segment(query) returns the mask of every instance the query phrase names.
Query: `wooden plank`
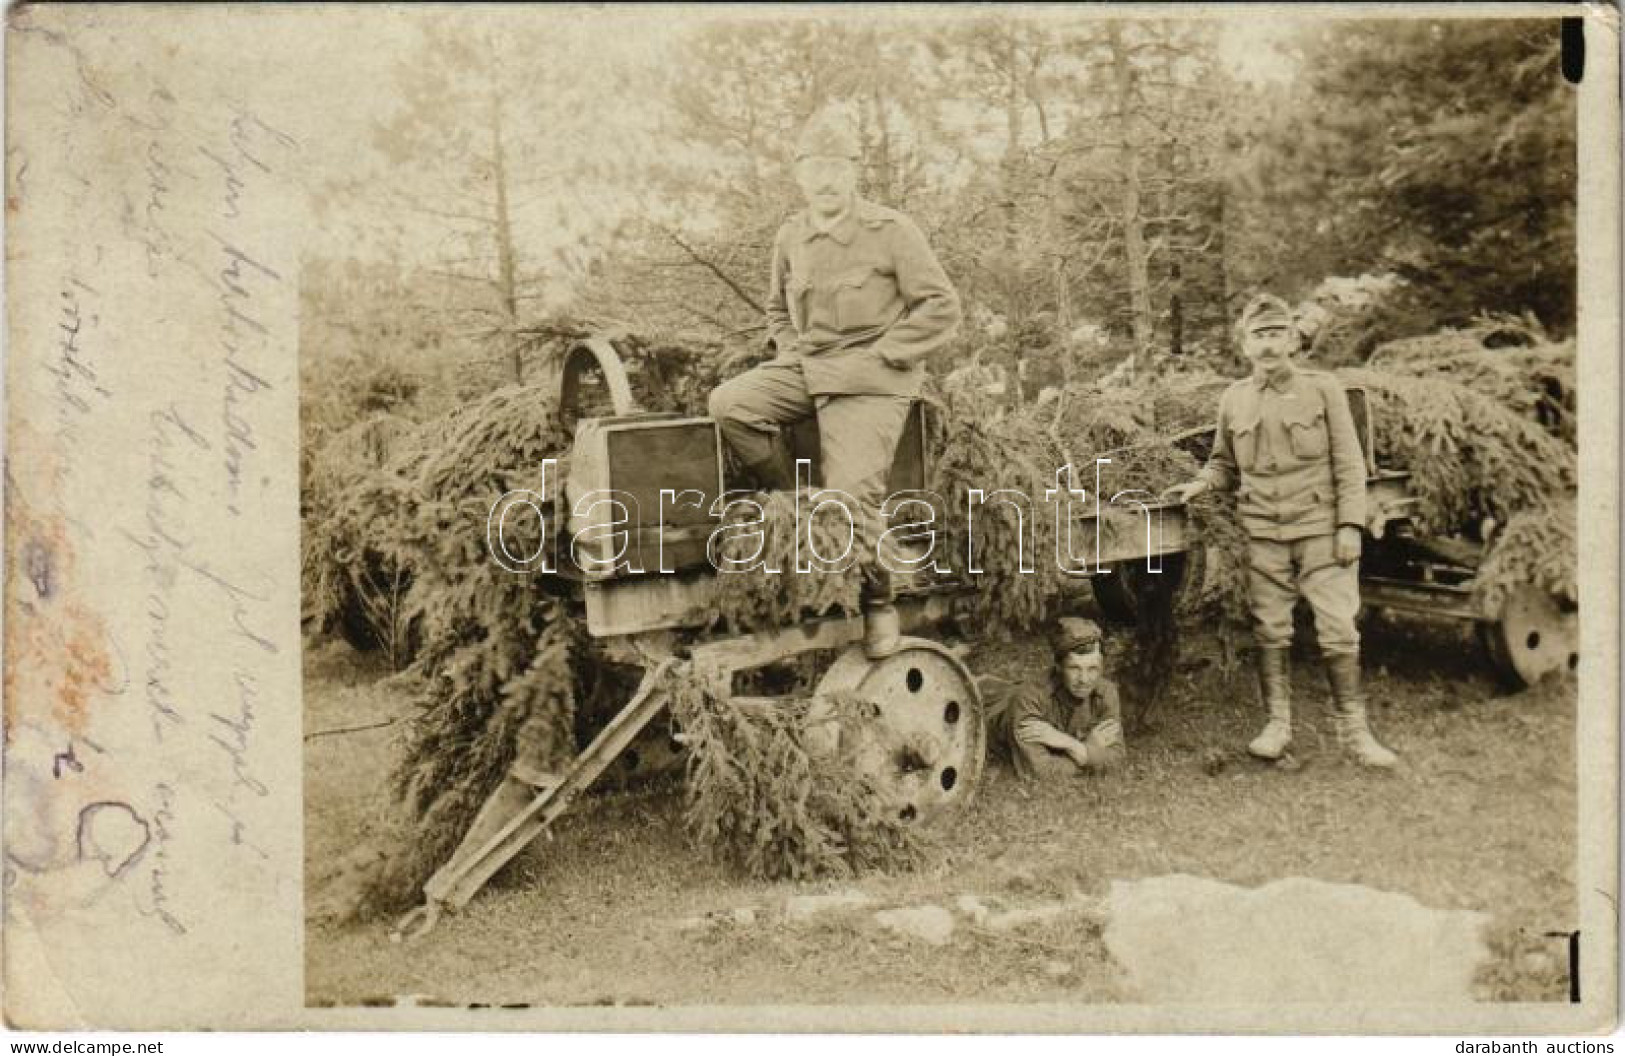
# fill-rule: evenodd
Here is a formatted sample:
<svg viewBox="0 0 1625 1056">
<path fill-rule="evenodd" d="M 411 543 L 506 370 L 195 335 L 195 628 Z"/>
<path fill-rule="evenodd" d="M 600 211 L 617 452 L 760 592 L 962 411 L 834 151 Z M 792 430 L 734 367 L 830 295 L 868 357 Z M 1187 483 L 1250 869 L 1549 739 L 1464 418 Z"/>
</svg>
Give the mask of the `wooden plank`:
<svg viewBox="0 0 1625 1056">
<path fill-rule="evenodd" d="M 1182 504 L 1148 503 L 1144 511 L 1126 506 L 1108 506 L 1097 516 L 1091 515 L 1078 518 L 1073 536 L 1074 556 L 1081 558 L 1092 568 L 1124 561 L 1182 552 L 1189 548 L 1188 515 Z M 1046 555 L 1052 561 L 1056 555 Z"/>
<path fill-rule="evenodd" d="M 704 570 L 587 583 L 584 588 L 589 633 L 595 637 L 608 637 L 664 629 L 700 625 L 713 607 L 711 597 L 716 588 L 714 574 Z"/>
<path fill-rule="evenodd" d="M 842 648 L 859 642 L 863 639 L 864 621 L 862 615 L 813 618 L 789 627 L 770 629 L 749 634 L 709 641 L 694 647 L 692 653 L 695 662 L 721 671 L 736 671 L 764 665 L 809 651 Z M 897 603 L 901 628 L 905 634 L 940 623 L 953 613 L 953 598 L 948 592 L 941 592 L 920 597 L 899 599 Z"/>
<path fill-rule="evenodd" d="M 1472 603 L 1471 585 L 1450 586 L 1371 577 L 1360 580 L 1361 600 L 1365 605 L 1451 619 L 1482 620 L 1487 617 Z"/>
</svg>

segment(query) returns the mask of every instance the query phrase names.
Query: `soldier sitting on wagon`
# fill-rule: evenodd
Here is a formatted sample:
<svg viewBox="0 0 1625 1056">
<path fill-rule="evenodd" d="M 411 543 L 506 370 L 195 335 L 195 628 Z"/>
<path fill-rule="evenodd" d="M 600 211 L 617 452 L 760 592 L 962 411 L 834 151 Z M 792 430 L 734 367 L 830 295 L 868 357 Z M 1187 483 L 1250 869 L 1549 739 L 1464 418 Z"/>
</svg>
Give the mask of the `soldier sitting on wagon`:
<svg viewBox="0 0 1625 1056">
<path fill-rule="evenodd" d="M 1361 765 L 1383 768 L 1395 766 L 1396 756 L 1372 736 L 1360 682 L 1359 635 L 1354 621 L 1360 603 L 1357 567 L 1365 518 L 1366 469 L 1342 383 L 1329 373 L 1296 369 L 1291 358 L 1302 342 L 1287 305 L 1276 297 L 1262 294 L 1246 306 L 1239 324 L 1242 352 L 1254 369 L 1250 378 L 1232 384 L 1221 397 L 1212 455 L 1197 478 L 1169 489 L 1166 497 L 1186 503 L 1207 490 L 1237 490 L 1239 518 L 1249 538 L 1249 597 L 1258 648 L 1259 681 L 1270 719 L 1248 748 L 1252 755 L 1273 761 L 1286 753 L 1292 737 L 1288 654 L 1294 629 L 1293 608 L 1300 596 L 1309 602 L 1334 701 L 1340 738 Z"/>
<path fill-rule="evenodd" d="M 1055 661 L 1047 677 L 1039 684 L 1023 686 L 1012 693 L 1003 712 L 994 719 L 992 739 L 1008 750 L 1016 773 L 1024 779 L 1049 778 L 1111 768 L 1122 760 L 1125 750 L 1117 686 L 1105 676 L 1100 627 L 1089 619 L 1062 618 L 1054 639 Z"/>
<path fill-rule="evenodd" d="M 856 193 L 860 144 L 854 124 L 830 109 L 810 119 L 796 143 L 794 174 L 807 206 L 784 222 L 774 241 L 766 309 L 768 342 L 776 357 L 715 388 L 708 405 L 727 444 L 758 488 L 787 491 L 796 485 L 779 437 L 780 429 L 815 415 L 819 428 L 824 487 L 852 497 L 855 539 L 863 573 L 867 648 L 876 658 L 896 649 L 898 633 L 890 574 L 876 550 L 884 528 L 880 513 L 889 474 L 912 400 L 920 395 L 925 358 L 950 339 L 962 316 L 958 296 L 917 225 L 899 212 L 865 200 Z"/>
</svg>

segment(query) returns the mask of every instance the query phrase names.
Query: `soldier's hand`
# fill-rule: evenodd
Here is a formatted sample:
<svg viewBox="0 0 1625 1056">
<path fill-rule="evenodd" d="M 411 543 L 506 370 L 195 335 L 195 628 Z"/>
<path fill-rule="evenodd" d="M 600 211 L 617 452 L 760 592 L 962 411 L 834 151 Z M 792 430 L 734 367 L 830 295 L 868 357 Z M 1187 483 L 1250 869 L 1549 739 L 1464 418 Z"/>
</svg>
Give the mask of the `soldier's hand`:
<svg viewBox="0 0 1625 1056">
<path fill-rule="evenodd" d="M 1109 768 L 1122 758 L 1125 750 L 1124 740 L 1120 723 L 1114 719 L 1108 719 L 1097 725 L 1086 738 L 1084 743 L 1087 750 L 1091 766 L 1097 769 Z"/>
<path fill-rule="evenodd" d="M 745 345 L 725 350 L 717 361 L 718 371 L 723 374 L 729 374 L 774 355 L 771 346 L 765 345 L 760 347 Z"/>
<path fill-rule="evenodd" d="M 1075 743 L 1072 739 L 1056 730 L 1047 728 L 1040 733 L 1042 744 L 1049 748 L 1065 752 L 1070 750 Z"/>
<path fill-rule="evenodd" d="M 1095 726 L 1085 739 L 1085 745 L 1093 751 L 1104 751 L 1113 747 L 1120 746 L 1125 742 L 1120 722 L 1115 719 L 1106 719 Z"/>
<path fill-rule="evenodd" d="M 1208 490 L 1208 483 L 1203 480 L 1194 480 L 1171 486 L 1164 491 L 1161 496 L 1164 501 L 1180 503 L 1188 503 Z"/>
<path fill-rule="evenodd" d="M 1017 727 L 1018 736 L 1024 740 L 1052 749 L 1064 750 L 1070 742 L 1060 737 L 1058 733 L 1046 723 L 1036 719 L 1029 718 L 1021 721 Z"/>
<path fill-rule="evenodd" d="M 1345 525 L 1338 528 L 1335 536 L 1333 557 L 1341 565 L 1349 565 L 1358 561 L 1361 553 L 1361 530 L 1351 525 Z"/>
</svg>

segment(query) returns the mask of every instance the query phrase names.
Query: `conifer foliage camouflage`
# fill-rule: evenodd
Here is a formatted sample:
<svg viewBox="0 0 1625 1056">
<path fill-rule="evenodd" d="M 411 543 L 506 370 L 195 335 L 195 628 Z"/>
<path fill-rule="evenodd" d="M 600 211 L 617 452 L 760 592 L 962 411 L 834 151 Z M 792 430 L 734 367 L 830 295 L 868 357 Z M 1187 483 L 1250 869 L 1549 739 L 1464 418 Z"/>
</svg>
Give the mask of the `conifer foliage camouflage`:
<svg viewBox="0 0 1625 1056">
<path fill-rule="evenodd" d="M 304 584 L 308 626 L 320 632 L 356 612 L 408 667 L 397 679 L 413 701 L 377 842 L 358 857 L 351 914 L 363 918 L 407 906 L 454 847 L 513 759 L 516 733 L 524 722 L 560 771 L 578 751 L 577 710 L 596 659 L 566 581 L 507 570 L 487 552 L 488 517 L 495 498 L 518 487 L 540 492 L 542 460 L 553 457 L 567 475 L 570 439 L 555 408 L 556 385 L 505 387 L 442 418 L 419 424 L 386 413 L 335 433 L 315 455 L 305 483 Z M 1422 531 L 1449 534 L 1494 530 L 1477 581 L 1486 614 L 1524 583 L 1574 601 L 1576 556 L 1573 349 L 1526 333 L 1509 347 L 1489 347 L 1484 332 L 1446 333 L 1377 351 L 1374 366 L 1338 372 L 1369 394 L 1379 464 L 1408 472 Z M 1202 369 L 1080 385 L 1018 407 L 995 405 L 972 385 L 943 385 L 928 442 L 943 554 L 950 566 L 964 573 L 978 628 L 997 633 L 1035 630 L 1055 614 L 1069 581 L 1057 565 L 1054 506 L 1044 495 L 1069 461 L 1092 492 L 1094 460 L 1104 458 L 1099 494 L 1151 497 L 1194 473 L 1207 449 L 1202 432 L 1228 379 Z M 685 671 L 670 682 L 674 714 L 691 750 L 686 807 L 696 842 L 751 876 L 795 878 L 901 867 L 918 857 L 918 838 L 884 809 L 863 777 L 806 751 L 807 697 L 770 708 L 737 705 Z M 789 625 L 815 614 L 857 612 L 856 567 L 830 575 L 719 573 L 711 630 L 734 633 Z M 1227 496 L 1206 496 L 1188 510 L 1203 561 L 1188 603 L 1239 627 L 1245 617 L 1244 543 Z M 718 552 L 736 559 L 760 553 L 771 567 L 794 568 L 794 495 L 760 495 L 759 535 L 730 535 Z M 1142 626 L 1129 659 L 1155 692 L 1172 667 L 1176 610 Z M 542 544 L 538 522 L 520 517 L 507 526 L 510 551 L 528 554 Z M 810 528 L 821 553 L 841 551 L 846 527 L 821 517 Z M 1031 500 L 1024 512 L 991 496 L 1011 488 Z M 972 544 L 967 496 L 982 489 Z M 1018 538 L 1033 572 L 1019 571 Z"/>
</svg>

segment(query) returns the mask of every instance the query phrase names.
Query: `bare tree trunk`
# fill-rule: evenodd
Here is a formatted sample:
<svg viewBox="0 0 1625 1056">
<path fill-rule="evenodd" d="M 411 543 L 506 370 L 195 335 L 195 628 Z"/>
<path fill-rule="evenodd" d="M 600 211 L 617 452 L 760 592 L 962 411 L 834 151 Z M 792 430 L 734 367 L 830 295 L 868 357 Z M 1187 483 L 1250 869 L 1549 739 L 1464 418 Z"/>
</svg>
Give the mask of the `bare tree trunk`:
<svg viewBox="0 0 1625 1056">
<path fill-rule="evenodd" d="M 871 58 L 870 96 L 874 111 L 874 122 L 876 130 L 876 148 L 875 165 L 877 172 L 875 183 L 875 196 L 884 204 L 894 206 L 902 204 L 897 200 L 896 177 L 885 76 L 886 65 L 877 38 L 871 33 L 866 40 Z"/>
<path fill-rule="evenodd" d="M 877 164 L 880 174 L 878 193 L 881 201 L 889 205 L 899 205 L 895 184 L 891 131 L 885 96 L 877 81 L 874 100 L 878 129 Z"/>
<path fill-rule="evenodd" d="M 1047 144 L 1051 138 L 1050 128 L 1047 113 L 1039 86 L 1039 79 L 1038 75 L 1044 61 L 1044 46 L 1038 43 L 1030 57 L 1030 62 L 1024 84 L 1024 91 L 1034 108 L 1038 121 L 1041 141 Z"/>
<path fill-rule="evenodd" d="M 1219 185 L 1219 216 L 1216 234 L 1218 242 L 1217 250 L 1221 276 L 1222 291 L 1221 316 L 1224 324 L 1225 344 L 1227 348 L 1231 321 L 1231 304 L 1233 296 L 1233 277 L 1230 253 L 1229 226 L 1231 219 L 1229 204 L 1231 189 L 1230 180 L 1224 180 Z"/>
<path fill-rule="evenodd" d="M 1074 326 L 1070 289 L 1067 277 L 1065 258 L 1057 256 L 1052 262 L 1052 278 L 1056 308 L 1056 322 L 1054 340 L 1061 349 L 1060 361 L 1064 388 L 1070 388 L 1074 380 L 1076 367 L 1074 362 L 1077 350 L 1071 343 L 1070 336 Z"/>
<path fill-rule="evenodd" d="M 1184 288 L 1182 265 L 1176 261 L 1172 266 L 1172 292 L 1170 300 L 1170 328 L 1169 351 L 1171 356 L 1178 357 L 1183 354 L 1183 296 Z"/>
<path fill-rule="evenodd" d="M 1122 221 L 1134 350 L 1129 368 L 1135 372 L 1150 352 L 1154 324 L 1149 291 L 1148 255 L 1145 241 L 1141 197 L 1140 153 L 1134 140 L 1133 111 L 1135 102 L 1134 77 L 1119 23 L 1109 23 L 1108 36 L 1114 76 L 1117 129 L 1122 161 Z"/>
<path fill-rule="evenodd" d="M 877 198 L 877 177 L 873 160 L 871 125 L 869 108 L 861 99 L 855 108 L 860 155 L 858 163 L 858 193 L 865 198 Z"/>
<path fill-rule="evenodd" d="M 1001 209 L 1003 216 L 1002 248 L 1008 273 L 1003 284 L 1007 319 L 1012 329 L 1025 325 L 1027 306 L 1022 299 L 1023 278 L 1018 260 L 1019 247 L 1018 187 L 1022 170 L 1021 147 L 1023 135 L 1025 103 L 1022 78 L 1018 69 L 1018 47 L 1013 26 L 1007 23 L 1000 27 L 998 67 L 1003 73 L 1006 141 L 1001 167 Z M 1027 349 L 1017 342 L 1014 349 L 1015 365 L 1010 407 L 1021 407 L 1025 401 L 1025 388 L 1028 371 Z"/>
<path fill-rule="evenodd" d="M 498 292 L 506 330 L 513 344 L 512 359 L 514 383 L 523 383 L 524 374 L 522 344 L 514 333 L 518 325 L 516 259 L 509 203 L 500 92 L 493 86 L 491 101 L 493 160 L 493 176 L 495 192 L 495 214 L 494 233 L 499 265 Z"/>
<path fill-rule="evenodd" d="M 1021 83 L 1015 67 L 1014 44 L 1009 42 L 1010 50 L 1005 96 L 1006 146 L 1002 164 L 1002 195 L 1004 219 L 1004 248 L 1013 253 L 1017 247 L 1017 183 L 1019 178 L 1021 142 L 1024 125 L 1024 102 Z"/>
</svg>

